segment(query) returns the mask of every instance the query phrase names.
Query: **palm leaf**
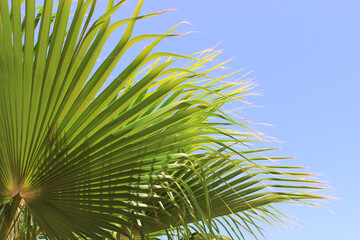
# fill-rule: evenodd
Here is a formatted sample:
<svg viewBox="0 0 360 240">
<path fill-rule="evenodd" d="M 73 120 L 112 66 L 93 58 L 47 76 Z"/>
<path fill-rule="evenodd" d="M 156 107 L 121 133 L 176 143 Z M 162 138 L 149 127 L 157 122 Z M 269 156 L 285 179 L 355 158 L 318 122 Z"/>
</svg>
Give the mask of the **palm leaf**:
<svg viewBox="0 0 360 240">
<path fill-rule="evenodd" d="M 136 22 L 162 13 L 140 15 L 141 0 L 130 18 L 111 23 L 111 17 L 124 2 L 109 1 L 105 11 L 98 19 L 93 20 L 96 4 L 95 0 L 78 1 L 75 9 L 70 1 L 59 1 L 55 9 L 53 1 L 46 1 L 39 9 L 32 0 L 12 0 L 10 6 L 8 0 L 0 0 L 0 92 L 0 205 L 0 239 L 35 239 L 41 237 L 48 239 L 148 239 L 163 235 L 171 239 L 226 239 L 220 235 L 219 225 L 228 226 L 227 233 L 234 238 L 244 238 L 243 230 L 256 236 L 263 231 L 259 222 L 271 223 L 282 221 L 281 215 L 271 205 L 282 202 L 302 202 L 324 198 L 311 191 L 322 189 L 312 175 L 300 172 L 301 168 L 272 164 L 273 160 L 287 159 L 263 157 L 262 153 L 271 149 L 251 149 L 250 144 L 262 141 L 246 122 L 238 122 L 222 110 L 224 105 L 248 96 L 253 84 L 245 80 L 230 82 L 234 73 L 217 76 L 213 73 L 225 64 L 211 65 L 220 52 L 211 49 L 187 56 L 164 52 L 153 53 L 153 49 L 165 38 L 182 35 L 172 33 L 177 26 L 162 34 L 131 36 Z M 108 83 L 109 77 L 126 51 L 135 44 L 143 40 L 153 41 L 136 56 L 115 79 Z M 97 60 L 111 34 L 122 25 L 126 26 L 122 36 L 109 55 L 98 65 Z"/>
</svg>

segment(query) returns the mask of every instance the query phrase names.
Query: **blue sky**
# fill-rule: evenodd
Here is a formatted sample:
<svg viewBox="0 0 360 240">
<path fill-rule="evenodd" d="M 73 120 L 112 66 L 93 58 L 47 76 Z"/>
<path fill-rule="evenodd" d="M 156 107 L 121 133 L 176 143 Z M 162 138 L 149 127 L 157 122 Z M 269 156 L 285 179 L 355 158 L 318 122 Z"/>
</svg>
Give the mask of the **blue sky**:
<svg viewBox="0 0 360 240">
<path fill-rule="evenodd" d="M 287 212 L 299 218 L 296 225 L 274 229 L 268 228 L 267 239 L 274 240 L 357 239 L 360 209 L 358 202 L 360 196 L 358 174 L 360 167 L 360 160 L 356 153 L 358 149 L 360 129 L 359 101 L 360 91 L 359 71 L 360 61 L 360 2 L 356 0 L 290 0 L 226 0 L 222 1 L 210 0 L 146 0 L 142 11 L 147 13 L 166 9 L 177 8 L 177 10 L 149 20 L 138 28 L 139 32 L 148 31 L 162 32 L 180 21 L 189 21 L 193 26 L 184 26 L 180 31 L 198 31 L 182 38 L 168 40 L 160 48 L 184 54 L 189 53 L 213 46 L 220 42 L 219 48 L 224 50 L 222 59 L 235 58 L 227 65 L 233 69 L 244 68 L 244 72 L 253 72 L 249 75 L 259 85 L 256 90 L 263 95 L 249 100 L 262 108 L 248 108 L 243 112 L 244 116 L 255 122 L 271 123 L 275 126 L 260 129 L 267 134 L 277 138 L 283 142 L 277 155 L 296 156 L 295 164 L 309 167 L 309 171 L 321 174 L 320 180 L 327 181 L 333 189 L 329 194 L 340 199 L 321 204 L 325 209 L 293 206 L 283 207 Z M 127 2 L 129 8 L 133 7 L 136 1 Z"/>
<path fill-rule="evenodd" d="M 191 22 L 192 26 L 187 25 L 180 27 L 179 32 L 196 31 L 198 32 L 176 39 L 167 40 L 156 50 L 169 50 L 182 54 L 188 54 L 211 47 L 221 42 L 218 48 L 224 50 L 220 60 L 235 58 L 227 65 L 233 69 L 244 68 L 243 73 L 251 72 L 249 76 L 259 85 L 255 91 L 263 95 L 248 99 L 254 104 L 262 107 L 248 108 L 241 113 L 254 122 L 266 122 L 275 126 L 259 128 L 266 134 L 277 138 L 283 142 L 276 155 L 297 157 L 294 164 L 309 167 L 309 171 L 321 175 L 320 180 L 327 181 L 333 189 L 327 193 L 339 199 L 322 203 L 325 209 L 293 206 L 282 207 L 290 214 L 299 218 L 296 225 L 274 229 L 267 227 L 267 240 L 318 240 L 359 239 L 357 229 L 359 222 L 360 207 L 358 200 L 360 196 L 358 174 L 360 162 L 356 153 L 358 149 L 360 129 L 358 125 L 360 121 L 359 106 L 360 86 L 359 79 L 360 53 L 360 1 L 356 0 L 236 0 L 145 0 L 143 14 L 168 9 L 177 8 L 177 10 L 141 23 L 136 29 L 137 33 L 162 33 L 177 23 L 183 21 Z M 131 11 L 136 4 L 136 0 L 128 0 L 122 11 Z"/>
</svg>

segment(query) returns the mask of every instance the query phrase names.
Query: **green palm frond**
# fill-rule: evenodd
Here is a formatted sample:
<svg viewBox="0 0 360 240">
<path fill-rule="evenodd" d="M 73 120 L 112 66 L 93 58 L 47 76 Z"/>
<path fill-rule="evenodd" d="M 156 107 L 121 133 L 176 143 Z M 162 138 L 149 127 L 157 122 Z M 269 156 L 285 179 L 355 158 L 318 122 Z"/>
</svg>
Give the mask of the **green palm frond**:
<svg viewBox="0 0 360 240">
<path fill-rule="evenodd" d="M 225 226 L 228 235 L 235 239 L 244 239 L 244 231 L 256 236 L 263 231 L 260 222 L 268 223 L 281 222 L 282 217 L 272 204 L 283 202 L 302 202 L 324 198 L 312 192 L 322 189 L 311 174 L 302 173 L 300 167 L 280 166 L 273 162 L 287 158 L 264 157 L 262 153 L 272 149 L 253 149 L 250 144 L 262 141 L 246 122 L 237 122 L 222 109 L 229 102 L 238 101 L 247 96 L 254 85 L 246 80 L 230 81 L 234 73 L 218 76 L 214 73 L 226 63 L 212 65 L 219 52 L 211 49 L 188 56 L 152 51 L 164 38 L 180 36 L 173 33 L 177 26 L 162 34 L 131 36 L 136 22 L 162 13 L 140 15 L 141 0 L 130 18 L 111 23 L 110 18 L 125 1 L 108 1 L 106 11 L 94 22 L 93 17 L 97 4 L 95 0 L 78 0 L 74 9 L 71 1 L 59 1 L 55 9 L 53 0 L 46 1 L 38 8 L 33 0 L 9 0 L 0 0 L 0 110 L 0 239 L 36 239 L 40 237 L 48 239 L 155 239 L 161 235 L 171 239 L 228 239 L 220 234 L 219 227 Z M 109 82 L 109 77 L 127 50 L 137 43 L 144 40 L 151 41 L 122 71 L 117 77 Z M 109 37 L 119 26 L 127 26 L 109 55 L 101 63 L 97 61 Z"/>
</svg>

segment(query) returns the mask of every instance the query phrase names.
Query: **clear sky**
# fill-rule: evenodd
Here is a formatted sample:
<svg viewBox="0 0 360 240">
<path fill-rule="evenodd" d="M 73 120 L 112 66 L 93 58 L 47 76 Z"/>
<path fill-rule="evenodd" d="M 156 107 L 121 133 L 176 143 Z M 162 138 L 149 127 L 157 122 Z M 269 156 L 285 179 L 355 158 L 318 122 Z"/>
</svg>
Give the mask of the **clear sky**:
<svg viewBox="0 0 360 240">
<path fill-rule="evenodd" d="M 269 240 L 319 240 L 360 239 L 358 231 L 360 210 L 360 183 L 359 178 L 360 160 L 356 152 L 359 150 L 360 120 L 359 108 L 360 84 L 359 78 L 360 60 L 360 0 L 355 0 L 166 0 L 145 0 L 143 14 L 173 8 L 178 10 L 144 21 L 137 29 L 138 33 L 161 33 L 180 21 L 189 21 L 193 25 L 180 28 L 179 32 L 194 31 L 198 32 L 176 39 L 167 40 L 157 50 L 170 50 L 183 54 L 189 54 L 221 43 L 218 48 L 225 50 L 221 59 L 236 58 L 227 65 L 233 69 L 244 68 L 244 72 L 253 72 L 249 75 L 259 85 L 256 90 L 263 95 L 249 100 L 262 108 L 249 108 L 244 111 L 244 116 L 255 122 L 271 123 L 275 127 L 261 128 L 266 134 L 277 138 L 283 142 L 276 155 L 296 157 L 295 165 L 308 166 L 310 172 L 321 174 L 320 180 L 327 181 L 333 189 L 329 194 L 340 199 L 322 204 L 327 209 L 291 206 L 284 208 L 287 212 L 300 218 L 295 225 L 274 229 L 267 227 Z M 137 0 L 128 0 L 124 9 L 132 10 Z"/>
</svg>

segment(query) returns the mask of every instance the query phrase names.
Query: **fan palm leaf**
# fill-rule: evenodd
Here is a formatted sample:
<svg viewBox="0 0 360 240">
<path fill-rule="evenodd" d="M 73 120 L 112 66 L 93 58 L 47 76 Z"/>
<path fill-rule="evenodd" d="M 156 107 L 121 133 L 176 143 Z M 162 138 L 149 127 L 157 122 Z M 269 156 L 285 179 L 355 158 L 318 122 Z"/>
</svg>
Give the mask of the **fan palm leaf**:
<svg viewBox="0 0 360 240">
<path fill-rule="evenodd" d="M 219 226 L 227 226 L 229 236 L 244 239 L 243 230 L 255 235 L 262 232 L 260 221 L 267 223 L 281 222 L 281 216 L 271 204 L 282 202 L 300 202 L 323 198 L 311 192 L 320 188 L 311 174 L 300 172 L 301 168 L 275 165 L 273 161 L 287 158 L 263 157 L 262 152 L 272 149 L 252 149 L 249 144 L 262 141 L 246 122 L 236 120 L 222 110 L 225 104 L 248 96 L 253 84 L 244 80 L 230 82 L 232 73 L 215 77 L 211 74 L 225 64 L 211 65 L 220 52 L 211 49 L 188 56 L 152 51 L 164 38 L 182 35 L 172 33 L 176 26 L 163 34 L 151 34 L 131 37 L 136 21 L 163 13 L 140 15 L 141 0 L 130 18 L 113 22 L 109 19 L 124 2 L 107 1 L 106 11 L 97 19 L 93 20 L 97 1 L 91 0 L 66 1 L 46 1 L 39 8 L 33 0 L 0 0 L 0 169 L 0 239 L 35 239 L 40 236 L 49 239 L 148 239 L 163 235 L 170 239 L 221 239 Z M 119 61 L 129 48 L 143 40 L 152 41 L 113 79 L 108 81 Z M 119 26 L 125 26 L 122 36 L 105 60 L 97 62 L 108 39 Z"/>
</svg>

